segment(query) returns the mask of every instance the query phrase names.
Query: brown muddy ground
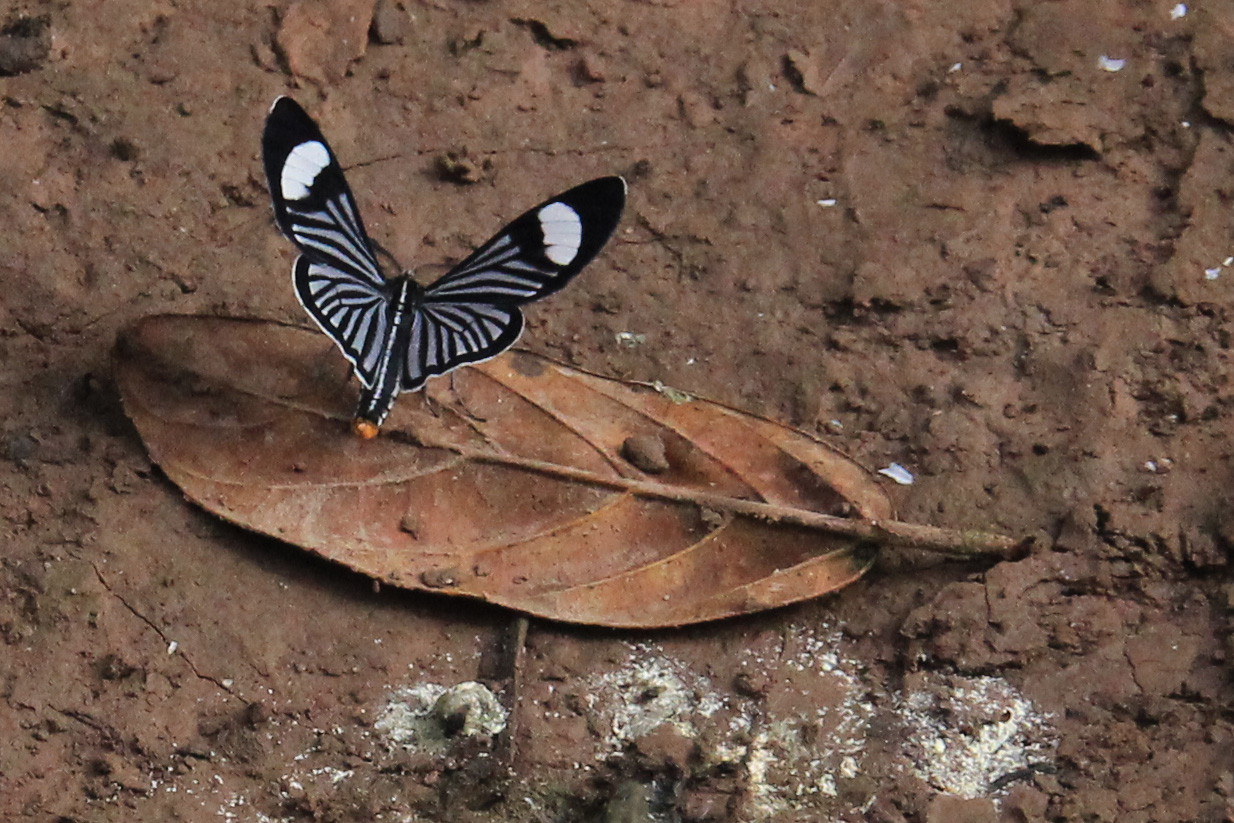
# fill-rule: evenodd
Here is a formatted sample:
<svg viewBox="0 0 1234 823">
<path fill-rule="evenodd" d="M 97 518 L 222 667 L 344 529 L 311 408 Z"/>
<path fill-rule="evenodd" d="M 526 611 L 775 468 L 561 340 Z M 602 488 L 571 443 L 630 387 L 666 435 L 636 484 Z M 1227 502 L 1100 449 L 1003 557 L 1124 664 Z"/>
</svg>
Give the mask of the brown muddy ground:
<svg viewBox="0 0 1234 823">
<path fill-rule="evenodd" d="M 246 6 L 195 0 L 17 0 L 0 23 L 0 273 L 0 504 L 4 534 L 0 581 L 0 819 L 91 821 L 1111 821 L 1234 820 L 1232 425 L 1230 319 L 1234 285 L 1234 14 L 1228 4 L 1039 2 L 496 2 L 308 0 Z M 118 328 L 130 318 L 166 311 L 304 319 L 289 287 L 290 246 L 274 229 L 258 163 L 258 135 L 270 101 L 291 92 L 318 117 L 345 163 L 373 234 L 402 260 L 430 266 L 454 260 L 528 205 L 593 175 L 625 173 L 632 193 L 620 236 L 572 287 L 531 310 L 524 345 L 600 373 L 663 382 L 815 431 L 875 470 L 897 461 L 917 475 L 915 485 L 891 488 L 904 519 L 1036 536 L 1034 553 L 1019 562 L 962 565 L 889 555 L 863 582 L 822 601 L 693 630 L 614 634 L 531 622 L 517 705 L 501 734 L 439 738 L 417 708 L 446 688 L 487 676 L 513 615 L 470 602 L 388 590 L 289 547 L 244 533 L 194 509 L 148 462 L 110 384 L 108 354 Z"/>
</svg>

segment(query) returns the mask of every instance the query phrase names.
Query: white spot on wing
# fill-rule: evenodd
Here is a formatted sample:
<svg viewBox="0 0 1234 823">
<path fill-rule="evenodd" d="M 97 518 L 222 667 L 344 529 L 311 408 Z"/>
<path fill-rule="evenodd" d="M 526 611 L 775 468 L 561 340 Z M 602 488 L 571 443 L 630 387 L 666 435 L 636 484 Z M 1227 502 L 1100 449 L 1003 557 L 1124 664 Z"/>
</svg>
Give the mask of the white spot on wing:
<svg viewBox="0 0 1234 823">
<path fill-rule="evenodd" d="M 280 182 L 283 197 L 288 200 L 301 200 L 308 197 L 312 185 L 320 173 L 330 162 L 330 155 L 324 144 L 319 141 L 309 141 L 296 146 L 289 154 L 282 169 Z"/>
<path fill-rule="evenodd" d="M 568 265 L 577 254 L 581 240 L 582 228 L 580 219 L 576 211 L 562 202 L 553 202 L 541 209 L 538 214 L 546 248 L 545 253 L 549 260 L 560 266 Z"/>
</svg>

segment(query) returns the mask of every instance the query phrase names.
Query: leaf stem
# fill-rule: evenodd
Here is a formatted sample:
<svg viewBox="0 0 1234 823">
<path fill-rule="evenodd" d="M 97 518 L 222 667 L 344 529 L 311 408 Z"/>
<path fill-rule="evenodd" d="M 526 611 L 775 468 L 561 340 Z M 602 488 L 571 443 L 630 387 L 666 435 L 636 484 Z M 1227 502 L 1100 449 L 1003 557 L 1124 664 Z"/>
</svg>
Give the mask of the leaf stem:
<svg viewBox="0 0 1234 823">
<path fill-rule="evenodd" d="M 1011 559 L 1022 554 L 1031 543 L 1031 539 L 1018 540 L 1002 535 L 975 530 L 957 530 L 916 524 L 895 520 L 874 520 L 840 517 L 798 508 L 742 499 L 650 481 L 601 474 L 569 466 L 478 449 L 448 446 L 466 459 L 521 468 L 525 470 L 626 492 L 642 497 L 692 503 L 702 508 L 760 520 L 798 526 L 889 546 L 917 549 L 962 558 L 992 556 Z"/>
</svg>

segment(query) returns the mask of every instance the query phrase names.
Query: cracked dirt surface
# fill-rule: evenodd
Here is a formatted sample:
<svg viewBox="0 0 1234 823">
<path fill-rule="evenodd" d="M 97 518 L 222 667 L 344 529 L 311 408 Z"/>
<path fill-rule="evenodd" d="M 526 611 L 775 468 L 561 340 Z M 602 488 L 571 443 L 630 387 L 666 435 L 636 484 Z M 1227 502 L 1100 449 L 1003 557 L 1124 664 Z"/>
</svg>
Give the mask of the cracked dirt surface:
<svg viewBox="0 0 1234 823">
<path fill-rule="evenodd" d="M 0 277 L 0 526 L 0 819 L 103 821 L 807 821 L 1223 821 L 1234 817 L 1232 522 L 1230 302 L 1234 299 L 1234 15 L 1227 4 L 1151 2 L 804 3 L 281 0 L 268 6 L 139 0 L 17 0 L 0 20 Z M 523 345 L 596 372 L 668 384 L 815 431 L 875 470 L 898 461 L 917 481 L 892 490 L 904 519 L 1036 536 L 1034 553 L 1014 563 L 958 565 L 889 554 L 866 580 L 824 601 L 683 632 L 616 634 L 531 623 L 506 735 L 457 739 L 446 754 L 416 748 L 378 722 L 411 689 L 481 680 L 509 702 L 511 614 L 470 602 L 392 591 L 196 511 L 148 462 L 113 393 L 107 353 L 122 322 L 154 312 L 220 313 L 305 322 L 288 282 L 292 250 L 273 227 L 258 160 L 258 135 L 270 101 L 292 92 L 321 122 L 345 164 L 372 234 L 426 281 L 526 206 L 591 176 L 625 174 L 631 201 L 619 236 L 575 285 L 530 310 Z"/>
</svg>

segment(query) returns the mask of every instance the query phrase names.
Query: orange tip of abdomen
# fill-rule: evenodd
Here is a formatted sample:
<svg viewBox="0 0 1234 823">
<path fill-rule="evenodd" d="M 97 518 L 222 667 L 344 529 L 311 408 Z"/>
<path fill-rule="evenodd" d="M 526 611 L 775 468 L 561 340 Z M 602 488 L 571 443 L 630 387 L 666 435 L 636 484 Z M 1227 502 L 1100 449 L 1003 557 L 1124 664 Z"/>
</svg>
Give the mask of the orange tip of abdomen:
<svg viewBox="0 0 1234 823">
<path fill-rule="evenodd" d="M 366 440 L 375 438 L 379 432 L 379 427 L 375 424 L 367 420 L 361 418 L 357 418 L 352 421 L 352 430 L 354 434 Z"/>
</svg>

